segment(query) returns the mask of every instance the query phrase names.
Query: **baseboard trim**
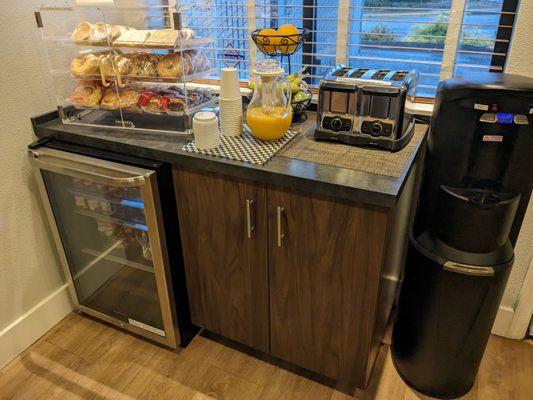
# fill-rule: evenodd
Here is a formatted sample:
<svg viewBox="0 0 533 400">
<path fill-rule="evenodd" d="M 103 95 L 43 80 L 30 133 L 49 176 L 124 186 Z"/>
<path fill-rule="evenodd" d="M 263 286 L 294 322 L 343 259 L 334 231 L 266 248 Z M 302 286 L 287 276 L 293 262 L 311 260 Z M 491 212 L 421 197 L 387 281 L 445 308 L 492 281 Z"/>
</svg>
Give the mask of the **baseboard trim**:
<svg viewBox="0 0 533 400">
<path fill-rule="evenodd" d="M 491 333 L 499 336 L 508 337 L 508 333 L 514 316 L 515 311 L 512 307 L 506 306 L 500 306 L 492 329 Z"/>
<path fill-rule="evenodd" d="M 69 293 L 68 284 L 64 284 L 6 327 L 0 331 L 0 369 L 6 365 L 36 341 L 66 316 L 74 309 L 74 306 Z"/>
</svg>

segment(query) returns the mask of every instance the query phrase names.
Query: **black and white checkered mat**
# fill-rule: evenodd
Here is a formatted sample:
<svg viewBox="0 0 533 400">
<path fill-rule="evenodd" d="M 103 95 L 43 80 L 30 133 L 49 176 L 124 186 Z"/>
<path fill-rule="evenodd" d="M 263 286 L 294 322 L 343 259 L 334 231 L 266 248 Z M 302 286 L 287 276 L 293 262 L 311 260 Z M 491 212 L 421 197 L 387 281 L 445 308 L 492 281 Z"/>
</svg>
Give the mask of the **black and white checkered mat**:
<svg viewBox="0 0 533 400">
<path fill-rule="evenodd" d="M 246 129 L 240 137 L 234 137 L 221 135 L 221 144 L 217 147 L 209 150 L 197 149 L 193 141 L 182 147 L 182 150 L 201 154 L 217 156 L 235 160 L 247 162 L 260 165 L 264 164 L 295 136 L 298 134 L 299 130 L 288 130 L 283 137 L 277 140 L 269 142 L 262 141 L 256 138 Z"/>
</svg>

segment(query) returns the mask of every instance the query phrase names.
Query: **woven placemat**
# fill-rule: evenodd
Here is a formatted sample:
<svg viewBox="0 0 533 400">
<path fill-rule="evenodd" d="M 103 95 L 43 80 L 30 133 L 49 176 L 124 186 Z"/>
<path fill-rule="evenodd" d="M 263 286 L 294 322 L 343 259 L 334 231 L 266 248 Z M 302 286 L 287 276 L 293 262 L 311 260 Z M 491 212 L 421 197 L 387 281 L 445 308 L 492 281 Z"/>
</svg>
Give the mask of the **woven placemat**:
<svg viewBox="0 0 533 400">
<path fill-rule="evenodd" d="M 396 152 L 391 152 L 387 150 L 352 146 L 336 142 L 320 141 L 315 141 L 313 137 L 314 129 L 310 129 L 304 134 L 300 135 L 281 151 L 278 155 L 283 157 L 302 160 L 316 163 L 392 177 L 400 177 L 413 153 L 423 138 L 428 125 L 421 123 L 416 123 L 414 134 L 409 143 L 402 149 Z"/>
<path fill-rule="evenodd" d="M 286 132 L 283 137 L 274 141 L 266 142 L 255 138 L 246 128 L 241 136 L 235 137 L 221 135 L 221 144 L 216 148 L 205 150 L 196 148 L 194 141 L 191 142 L 182 147 L 182 150 L 207 155 L 217 156 L 234 160 L 248 162 L 254 164 L 261 165 L 265 163 L 270 159 L 286 144 L 295 136 L 298 134 L 299 130 L 295 129 L 291 129 Z"/>
</svg>

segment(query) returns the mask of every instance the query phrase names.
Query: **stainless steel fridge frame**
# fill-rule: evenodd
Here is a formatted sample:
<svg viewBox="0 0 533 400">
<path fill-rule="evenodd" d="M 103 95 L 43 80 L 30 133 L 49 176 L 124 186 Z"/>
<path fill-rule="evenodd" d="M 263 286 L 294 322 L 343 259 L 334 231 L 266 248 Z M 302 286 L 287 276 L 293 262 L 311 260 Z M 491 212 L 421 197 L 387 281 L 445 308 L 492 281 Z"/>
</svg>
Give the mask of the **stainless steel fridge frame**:
<svg viewBox="0 0 533 400">
<path fill-rule="evenodd" d="M 176 308 L 169 265 L 168 255 L 156 176 L 156 171 L 136 167 L 50 148 L 41 147 L 36 149 L 29 149 L 28 153 L 51 230 L 72 298 L 78 310 L 82 312 L 149 339 L 175 349 L 181 342 L 177 321 Z M 161 336 L 157 334 L 87 307 L 80 304 L 65 251 L 45 184 L 42 171 L 47 171 L 84 179 L 115 187 L 140 187 L 152 253 L 152 259 L 165 336 Z"/>
</svg>

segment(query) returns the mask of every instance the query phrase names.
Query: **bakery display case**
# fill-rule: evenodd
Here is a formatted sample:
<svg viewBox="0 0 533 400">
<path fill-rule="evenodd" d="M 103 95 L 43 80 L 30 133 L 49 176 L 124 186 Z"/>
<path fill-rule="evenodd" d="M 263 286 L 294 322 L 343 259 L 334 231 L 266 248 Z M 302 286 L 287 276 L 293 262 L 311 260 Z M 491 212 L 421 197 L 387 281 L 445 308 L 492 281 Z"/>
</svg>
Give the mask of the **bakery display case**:
<svg viewBox="0 0 533 400">
<path fill-rule="evenodd" d="M 208 89 L 201 86 L 202 81 L 213 73 L 214 61 L 216 57 L 212 32 L 213 8 L 202 2 L 179 2 L 144 0 L 115 0 L 113 5 L 103 6 L 81 6 L 71 0 L 45 5 L 38 8 L 35 14 L 42 41 L 43 55 L 52 78 L 53 89 L 62 123 L 149 130 L 159 132 L 189 133 L 193 114 L 198 110 L 216 103 L 218 98 Z M 195 31 L 187 27 L 189 21 L 195 25 Z"/>
</svg>

